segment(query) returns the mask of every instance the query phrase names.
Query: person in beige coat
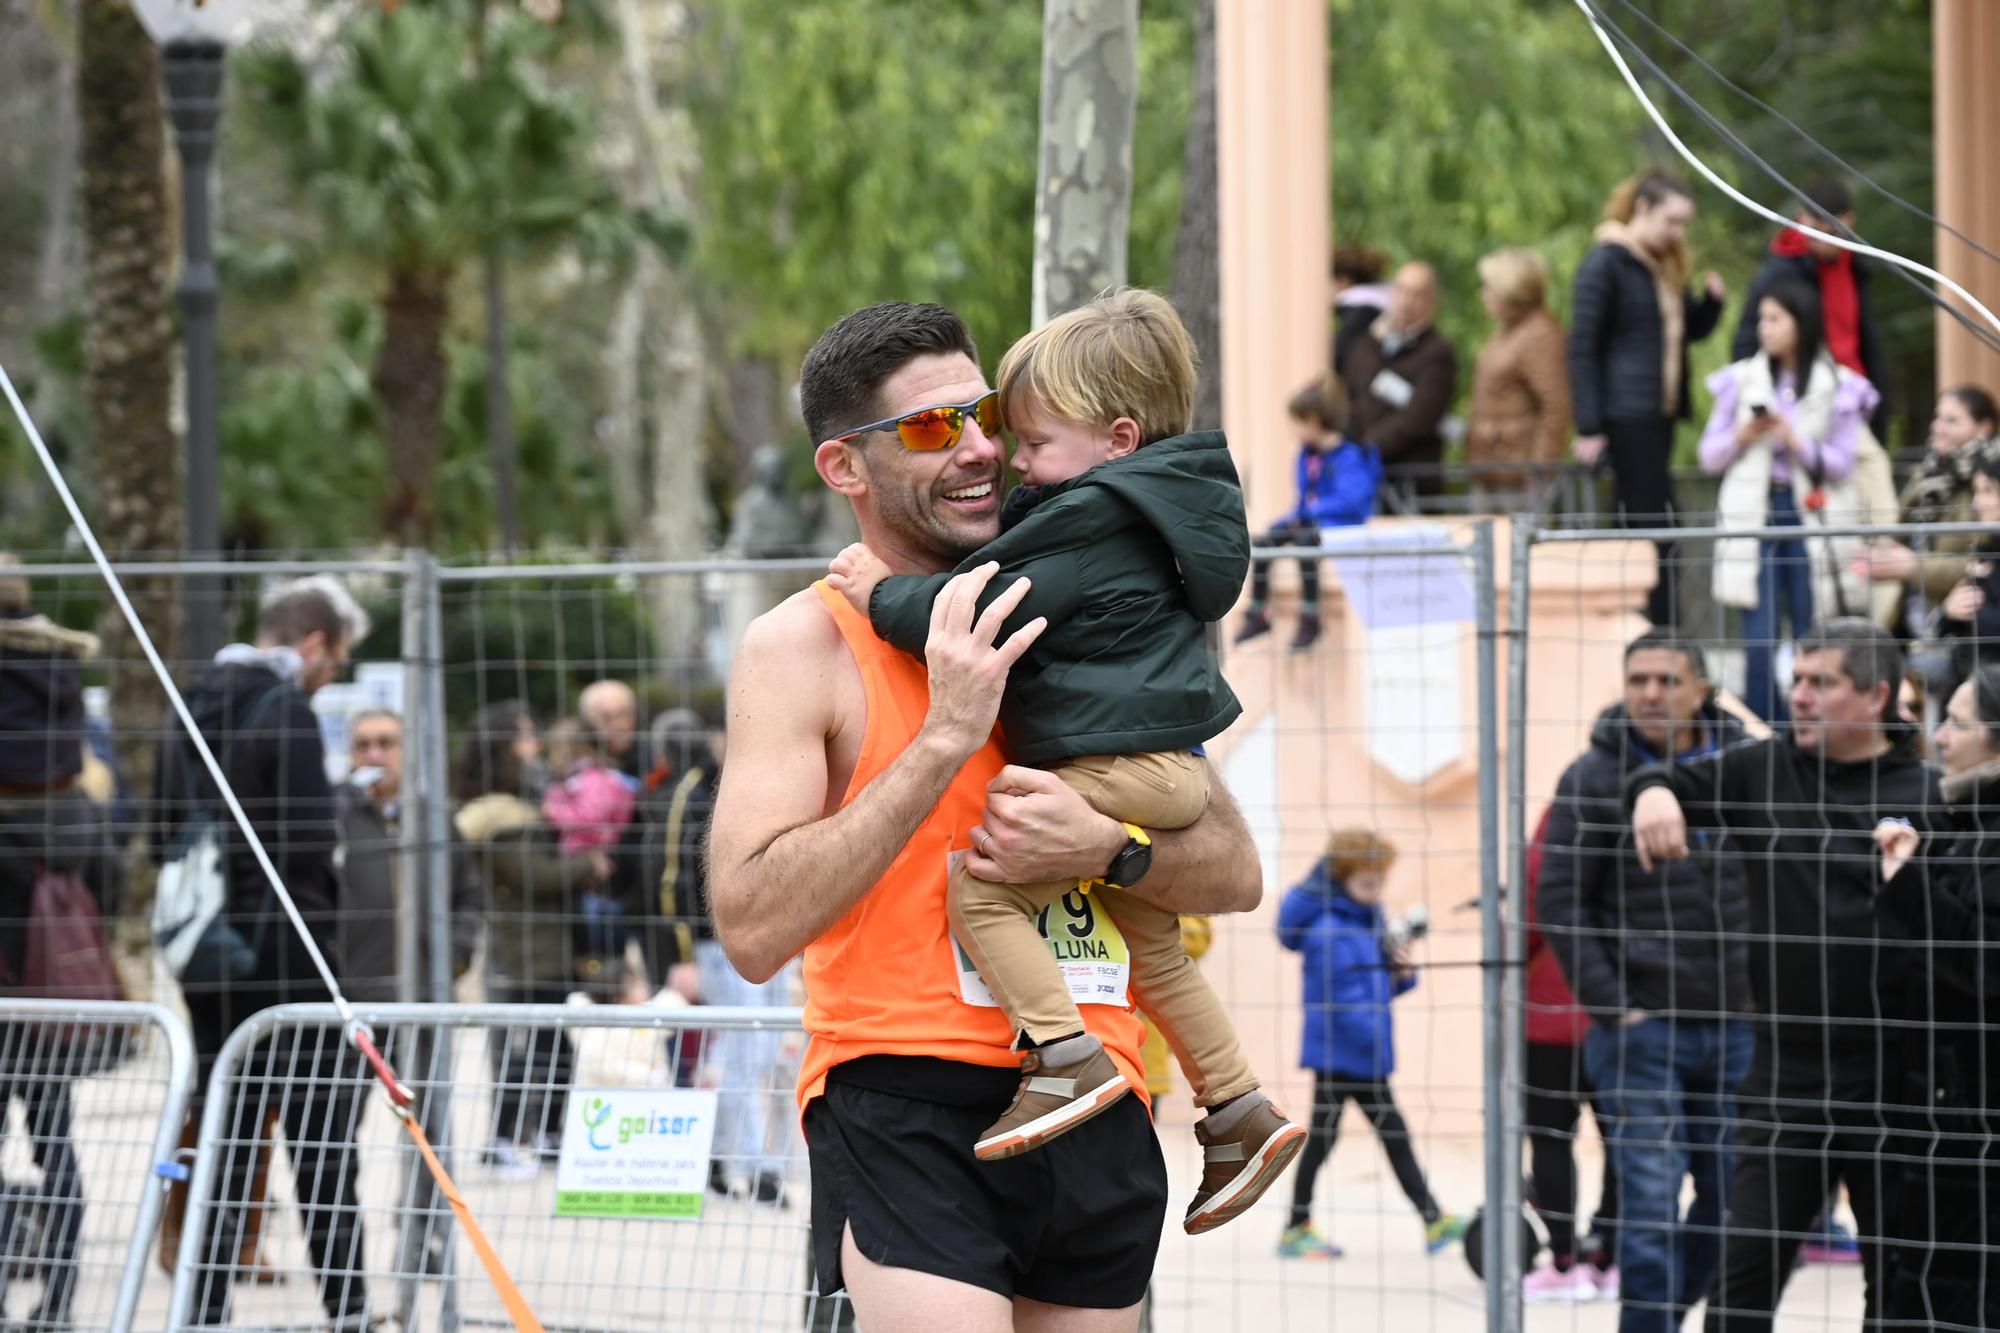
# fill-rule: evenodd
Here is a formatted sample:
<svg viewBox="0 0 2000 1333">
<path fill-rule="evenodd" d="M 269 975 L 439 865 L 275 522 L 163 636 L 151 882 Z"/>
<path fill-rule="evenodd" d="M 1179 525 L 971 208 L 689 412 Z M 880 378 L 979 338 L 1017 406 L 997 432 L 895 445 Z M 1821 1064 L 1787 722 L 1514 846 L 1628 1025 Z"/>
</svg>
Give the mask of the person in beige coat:
<svg viewBox="0 0 2000 1333">
<path fill-rule="evenodd" d="M 1571 429 L 1571 403 L 1564 330 L 1545 304 L 1550 276 L 1545 259 L 1533 249 L 1509 246 L 1489 254 L 1478 263 L 1482 302 L 1498 326 L 1476 359 L 1470 398 L 1466 455 L 1468 464 L 1486 465 L 1522 462 L 1553 465 L 1564 457 Z M 1535 474 L 1481 469 L 1474 472 L 1475 493 L 1483 504 L 1491 492 L 1519 492 L 1533 487 Z"/>
</svg>

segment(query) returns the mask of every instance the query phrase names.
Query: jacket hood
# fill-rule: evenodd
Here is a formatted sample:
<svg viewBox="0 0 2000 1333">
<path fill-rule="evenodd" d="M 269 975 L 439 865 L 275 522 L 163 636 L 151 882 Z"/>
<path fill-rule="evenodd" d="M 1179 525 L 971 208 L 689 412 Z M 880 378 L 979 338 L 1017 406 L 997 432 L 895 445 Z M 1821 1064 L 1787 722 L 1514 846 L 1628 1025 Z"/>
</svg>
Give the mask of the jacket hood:
<svg viewBox="0 0 2000 1333">
<path fill-rule="evenodd" d="M 33 615 L 0 617 L 0 649 L 32 655 L 58 655 L 80 658 L 96 657 L 100 647 L 98 639 L 89 633 L 67 629 L 56 624 L 43 615 Z"/>
<path fill-rule="evenodd" d="M 459 834 L 468 842 L 477 843 L 520 832 L 537 826 L 542 818 L 540 810 L 518 796 L 496 793 L 477 798 L 465 804 L 456 815 L 455 822 Z"/>
<path fill-rule="evenodd" d="M 1382 921 L 1384 914 L 1380 904 L 1370 906 L 1359 903 L 1350 896 L 1344 883 L 1333 876 L 1325 860 L 1320 860 L 1298 886 L 1326 898 L 1328 910 L 1356 925 L 1375 926 Z"/>
<path fill-rule="evenodd" d="M 1808 238 L 1796 228 L 1785 228 L 1775 236 L 1769 248 L 1770 253 L 1787 258 L 1807 257 L 1810 253 Z"/>
<path fill-rule="evenodd" d="M 1222 431 L 1203 431 L 1166 438 L 1094 468 L 1050 490 L 1044 505 L 1065 490 L 1093 486 L 1114 492 L 1163 538 L 1177 561 L 1191 612 L 1204 621 L 1221 620 L 1237 601 L 1250 567 L 1250 540 L 1240 481 Z"/>
<path fill-rule="evenodd" d="M 1940 782 L 1945 800 L 1955 805 L 1975 805 L 1986 808 L 2000 807 L 2000 760 L 1991 760 L 1962 773 L 1947 775 Z"/>
<path fill-rule="evenodd" d="M 1665 757 L 1642 754 L 1633 743 L 1637 738 L 1625 705 L 1621 702 L 1605 709 L 1594 724 L 1590 740 L 1592 747 L 1616 759 L 1623 773 Z M 1696 717 L 1706 725 L 1714 748 L 1723 749 L 1750 738 L 1748 732 L 1737 718 L 1721 710 L 1711 701 L 1703 702 Z"/>
</svg>

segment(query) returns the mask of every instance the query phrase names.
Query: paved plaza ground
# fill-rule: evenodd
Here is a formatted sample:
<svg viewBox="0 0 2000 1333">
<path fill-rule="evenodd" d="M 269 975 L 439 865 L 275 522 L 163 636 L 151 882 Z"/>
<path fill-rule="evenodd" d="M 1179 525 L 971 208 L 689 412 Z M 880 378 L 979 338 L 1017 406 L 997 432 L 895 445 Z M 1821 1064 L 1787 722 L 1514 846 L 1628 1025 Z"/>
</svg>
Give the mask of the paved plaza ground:
<svg viewBox="0 0 2000 1333">
<path fill-rule="evenodd" d="M 804 1328 L 805 1196 L 802 1160 L 789 1158 L 790 1199 L 783 1210 L 740 1200 L 711 1201 L 700 1223 L 556 1219 L 553 1171 L 528 1180 L 495 1180 L 478 1169 L 476 1152 L 461 1149 L 454 1158 L 467 1197 L 550 1330 L 775 1330 Z M 1247 1216 L 1208 1236 L 1190 1240 L 1171 1218 L 1158 1264 L 1151 1328 L 1176 1333 L 1315 1333 L 1326 1329 L 1471 1330 L 1484 1325 L 1484 1289 L 1455 1250 L 1427 1257 L 1418 1221 L 1401 1197 L 1374 1138 L 1352 1113 L 1317 1195 L 1320 1224 L 1348 1251 L 1340 1261 L 1280 1260 L 1272 1249 L 1283 1220 L 1284 1184 Z M 109 1310 L 146 1160 L 147 1117 L 129 1106 L 143 1090 L 130 1066 L 118 1079 L 90 1079 L 79 1093 L 77 1130 L 90 1199 L 78 1328 L 100 1325 Z M 370 1290 L 378 1315 L 394 1312 L 405 1295 L 414 1295 L 416 1327 L 441 1328 L 439 1286 L 398 1282 L 390 1213 L 408 1156 L 399 1132 L 379 1103 L 365 1121 L 362 1192 L 368 1215 Z M 307 1329 L 319 1324 L 282 1153 L 271 1195 L 280 1201 L 267 1234 L 266 1259 L 288 1275 L 282 1286 L 239 1286 L 236 1321 L 240 1327 Z M 1856 1269 L 1813 1268 L 1792 1282 L 1780 1329 L 1852 1329 L 1858 1325 L 1859 1279 Z M 1476 1204 L 1482 1180 L 1477 1142 L 1465 1136 L 1422 1138 L 1420 1151 L 1441 1202 L 1458 1209 Z M 1164 1102 L 1160 1129 L 1180 1209 L 1199 1168 L 1184 1098 Z M 477 1131 L 488 1074 L 479 1039 L 464 1033 L 457 1047 L 460 1096 L 453 1121 L 463 1143 Z M 456 1248 L 461 1314 L 466 1327 L 507 1327 L 499 1305 L 462 1241 Z M 1617 1325 L 1614 1307 L 1530 1307 L 1527 1329 L 1608 1333 Z M 169 1282 L 149 1264 L 139 1329 L 163 1328 Z M 1 1162 L 11 1182 L 30 1176 L 17 1120 Z M 1596 1180 L 1594 1147 L 1585 1146 L 1584 1180 Z M 16 1287 L 8 1308 L 13 1313 L 32 1288 Z M 1420 1104 L 1423 1088 L 1407 1088 L 1405 1104 Z"/>
</svg>

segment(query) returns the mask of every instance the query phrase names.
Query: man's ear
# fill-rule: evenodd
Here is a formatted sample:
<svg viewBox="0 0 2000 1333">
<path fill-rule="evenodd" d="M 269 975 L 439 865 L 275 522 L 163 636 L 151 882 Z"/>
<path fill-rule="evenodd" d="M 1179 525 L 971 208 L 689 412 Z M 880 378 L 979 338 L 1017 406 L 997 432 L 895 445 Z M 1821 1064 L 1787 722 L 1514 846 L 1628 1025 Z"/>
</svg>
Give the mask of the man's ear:
<svg viewBox="0 0 2000 1333">
<path fill-rule="evenodd" d="M 1141 445 L 1140 427 L 1132 418 L 1121 417 L 1114 420 L 1109 429 L 1111 443 L 1108 453 L 1109 458 L 1119 458 L 1131 454 Z"/>
<path fill-rule="evenodd" d="M 818 444 L 814 456 L 815 469 L 825 485 L 836 492 L 851 498 L 866 494 L 868 490 L 866 471 L 856 454 L 855 449 L 845 442 L 830 440 Z"/>
</svg>

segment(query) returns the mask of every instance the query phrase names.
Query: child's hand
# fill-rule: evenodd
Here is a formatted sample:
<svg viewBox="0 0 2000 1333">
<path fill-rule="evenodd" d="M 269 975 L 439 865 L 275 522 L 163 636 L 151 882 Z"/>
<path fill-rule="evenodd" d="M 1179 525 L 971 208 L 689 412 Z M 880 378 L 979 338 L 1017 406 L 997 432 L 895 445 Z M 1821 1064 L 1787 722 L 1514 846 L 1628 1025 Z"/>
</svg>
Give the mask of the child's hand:
<svg viewBox="0 0 2000 1333">
<path fill-rule="evenodd" d="M 889 567 L 865 545 L 857 543 L 848 546 L 834 558 L 829 567 L 828 585 L 841 594 L 864 616 L 868 614 L 870 600 L 875 587 L 892 573 Z"/>
</svg>

